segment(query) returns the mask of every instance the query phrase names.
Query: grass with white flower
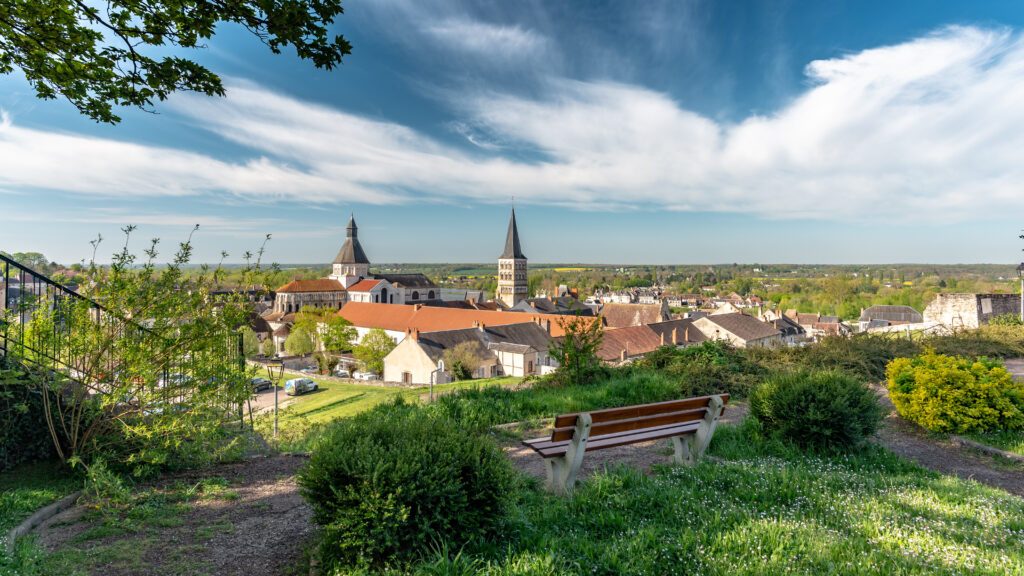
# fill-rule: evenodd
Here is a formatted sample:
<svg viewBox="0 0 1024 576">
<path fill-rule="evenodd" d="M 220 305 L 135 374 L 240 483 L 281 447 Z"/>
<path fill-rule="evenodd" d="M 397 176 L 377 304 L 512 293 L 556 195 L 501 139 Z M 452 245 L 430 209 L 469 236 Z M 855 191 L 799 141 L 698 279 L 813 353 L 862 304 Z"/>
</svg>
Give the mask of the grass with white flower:
<svg viewBox="0 0 1024 576">
<path fill-rule="evenodd" d="M 1024 500 L 974 482 L 938 475 L 912 464 L 877 446 L 842 457 L 807 455 L 762 438 L 751 426 L 720 427 L 710 453 L 718 459 L 692 468 L 663 466 L 650 476 L 629 468 L 618 468 L 588 479 L 571 498 L 554 497 L 536 489 L 525 490 L 515 519 L 508 528 L 508 542 L 453 555 L 442 552 L 414 569 L 418 574 L 453 574 L 476 573 L 499 575 L 641 574 L 1024 574 Z"/>
</svg>

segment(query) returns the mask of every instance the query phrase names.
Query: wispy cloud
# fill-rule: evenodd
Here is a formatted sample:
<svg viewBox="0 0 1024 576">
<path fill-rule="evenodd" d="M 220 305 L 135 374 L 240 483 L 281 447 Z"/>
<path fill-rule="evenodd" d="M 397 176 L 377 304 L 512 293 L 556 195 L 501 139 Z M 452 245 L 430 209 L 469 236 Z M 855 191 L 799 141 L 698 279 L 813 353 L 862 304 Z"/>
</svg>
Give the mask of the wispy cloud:
<svg viewBox="0 0 1024 576">
<path fill-rule="evenodd" d="M 751 213 L 774 218 L 860 219 L 894 221 L 910 218 L 933 221 L 985 217 L 997 205 L 1001 211 L 1024 208 L 1024 167 L 1019 158 L 1024 138 L 1024 44 L 1019 33 L 959 26 L 904 43 L 808 64 L 809 87 L 790 104 L 774 113 L 727 125 L 696 113 L 664 94 L 635 85 L 550 78 L 539 98 L 472 90 L 451 103 L 474 146 L 455 147 L 394 122 L 372 119 L 297 100 L 250 84 L 236 83 L 225 100 L 183 96 L 171 105 L 199 127 L 253 150 L 253 159 L 238 164 L 187 151 L 21 128 L 6 119 L 0 129 L 0 187 L 57 189 L 88 194 L 123 195 L 228 194 L 314 203 L 356 201 L 371 203 L 424 200 L 522 201 L 594 209 L 640 208 Z M 522 32 L 490 31 L 529 44 Z"/>
</svg>

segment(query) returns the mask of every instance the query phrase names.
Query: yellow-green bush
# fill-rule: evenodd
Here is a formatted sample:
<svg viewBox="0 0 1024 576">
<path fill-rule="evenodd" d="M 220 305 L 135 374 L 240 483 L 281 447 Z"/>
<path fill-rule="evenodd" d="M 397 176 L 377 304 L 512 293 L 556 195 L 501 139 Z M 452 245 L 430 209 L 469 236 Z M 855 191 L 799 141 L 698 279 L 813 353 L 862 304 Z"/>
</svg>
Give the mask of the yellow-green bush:
<svg viewBox="0 0 1024 576">
<path fill-rule="evenodd" d="M 999 361 L 985 358 L 973 360 L 958 356 L 948 356 L 929 351 L 914 358 L 898 358 L 889 363 L 887 370 L 888 391 L 898 413 L 903 417 L 933 431 L 961 433 L 981 431 L 1023 429 L 1024 425 L 1024 384 L 1015 381 Z"/>
</svg>

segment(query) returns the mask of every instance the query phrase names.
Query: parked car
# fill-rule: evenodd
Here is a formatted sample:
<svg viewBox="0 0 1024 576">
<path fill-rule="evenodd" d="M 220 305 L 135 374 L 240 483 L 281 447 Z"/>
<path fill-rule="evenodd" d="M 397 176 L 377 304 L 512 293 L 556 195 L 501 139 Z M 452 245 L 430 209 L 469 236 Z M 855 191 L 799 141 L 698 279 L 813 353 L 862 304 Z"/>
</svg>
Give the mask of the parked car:
<svg viewBox="0 0 1024 576">
<path fill-rule="evenodd" d="M 372 372 L 364 372 L 358 371 L 353 373 L 352 377 L 357 380 L 362 380 L 366 381 L 379 379 L 379 375 Z"/>
<path fill-rule="evenodd" d="M 340 365 L 335 368 L 334 372 L 334 376 L 344 378 L 352 378 L 350 371 L 346 368 Z"/>
<path fill-rule="evenodd" d="M 286 395 L 299 395 L 317 390 L 318 386 L 316 382 L 308 378 L 296 378 L 288 380 L 285 384 L 284 389 Z"/>
<path fill-rule="evenodd" d="M 257 377 L 251 379 L 251 383 L 253 388 L 253 392 L 257 393 L 263 390 L 270 390 L 273 386 L 272 382 L 268 378 Z"/>
<path fill-rule="evenodd" d="M 301 373 L 310 374 L 315 374 L 319 372 L 319 368 L 317 367 L 306 367 L 299 370 Z"/>
</svg>

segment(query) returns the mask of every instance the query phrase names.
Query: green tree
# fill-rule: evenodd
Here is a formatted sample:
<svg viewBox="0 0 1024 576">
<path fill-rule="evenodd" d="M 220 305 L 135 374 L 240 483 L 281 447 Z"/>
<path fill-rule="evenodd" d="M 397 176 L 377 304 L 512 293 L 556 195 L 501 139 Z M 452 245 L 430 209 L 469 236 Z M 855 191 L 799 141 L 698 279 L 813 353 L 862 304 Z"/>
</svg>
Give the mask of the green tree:
<svg viewBox="0 0 1024 576">
<path fill-rule="evenodd" d="M 305 326 L 294 325 L 284 344 L 285 350 L 289 355 L 298 356 L 303 356 L 314 352 L 315 348 L 315 343 L 309 328 Z"/>
<path fill-rule="evenodd" d="M 577 316 L 564 316 L 557 321 L 565 333 L 563 339 L 554 341 L 550 350 L 550 355 L 560 362 L 555 374 L 556 379 L 563 384 L 576 385 L 589 383 L 605 373 L 597 354 L 603 338 L 603 332 L 601 322 L 593 317 Z"/>
<path fill-rule="evenodd" d="M 445 350 L 443 356 L 446 367 L 455 380 L 466 380 L 471 379 L 474 373 L 482 364 L 484 359 L 481 357 L 478 343 L 474 341 L 465 341 Z"/>
<path fill-rule="evenodd" d="M 227 2 L 198 0 L 111 0 L 102 3 L 41 0 L 0 3 L 0 73 L 8 74 L 20 69 L 41 99 L 65 98 L 83 114 L 96 121 L 114 123 L 121 119 L 113 112 L 113 105 L 150 109 L 155 99 L 164 100 L 175 91 L 184 90 L 219 96 L 226 94 L 220 77 L 194 60 L 166 54 L 168 47 L 202 49 L 221 24 L 238 24 L 256 36 L 275 54 L 292 45 L 296 55 L 311 62 L 318 68 L 333 69 L 352 48 L 343 35 L 330 36 L 328 28 L 343 11 L 340 0 L 240 0 Z"/>
<path fill-rule="evenodd" d="M 383 329 L 371 329 L 354 349 L 354 356 L 359 362 L 363 370 L 379 374 L 383 374 L 383 360 L 397 345 L 394 341 Z"/>
<path fill-rule="evenodd" d="M 247 326 L 243 326 L 238 330 L 242 337 L 242 346 L 245 357 L 249 358 L 257 356 L 260 352 L 260 343 L 255 332 Z"/>
<path fill-rule="evenodd" d="M 252 306 L 244 294 L 220 293 L 223 268 L 205 266 L 187 279 L 183 272 L 192 256 L 192 237 L 181 244 L 168 265 L 158 265 L 158 240 L 153 240 L 141 260 L 126 248 L 134 227 L 125 227 L 126 242 L 108 267 L 89 262 L 82 290 L 92 301 L 68 297 L 37 303 L 29 323 L 8 322 L 17 346 L 8 347 L 9 357 L 31 368 L 33 383 L 41 392 L 50 435 L 61 460 L 88 465 L 98 456 L 133 467 L 137 473 L 158 466 L 209 461 L 226 449 L 224 415 L 235 413 L 252 392 L 248 381 L 252 372 L 239 361 L 237 327 L 245 324 Z M 245 255 L 248 286 L 263 286 L 259 258 Z M 102 237 L 92 243 L 98 249 Z"/>
<path fill-rule="evenodd" d="M 337 315 L 334 309 L 325 307 L 305 306 L 297 313 L 294 326 L 303 328 L 308 332 L 313 341 L 314 349 L 336 352 L 351 350 L 353 341 L 357 336 L 357 332 L 350 322 L 346 319 Z"/>
<path fill-rule="evenodd" d="M 261 347 L 262 356 L 271 357 L 276 354 L 276 348 L 272 337 L 268 335 L 263 341 Z"/>
</svg>

